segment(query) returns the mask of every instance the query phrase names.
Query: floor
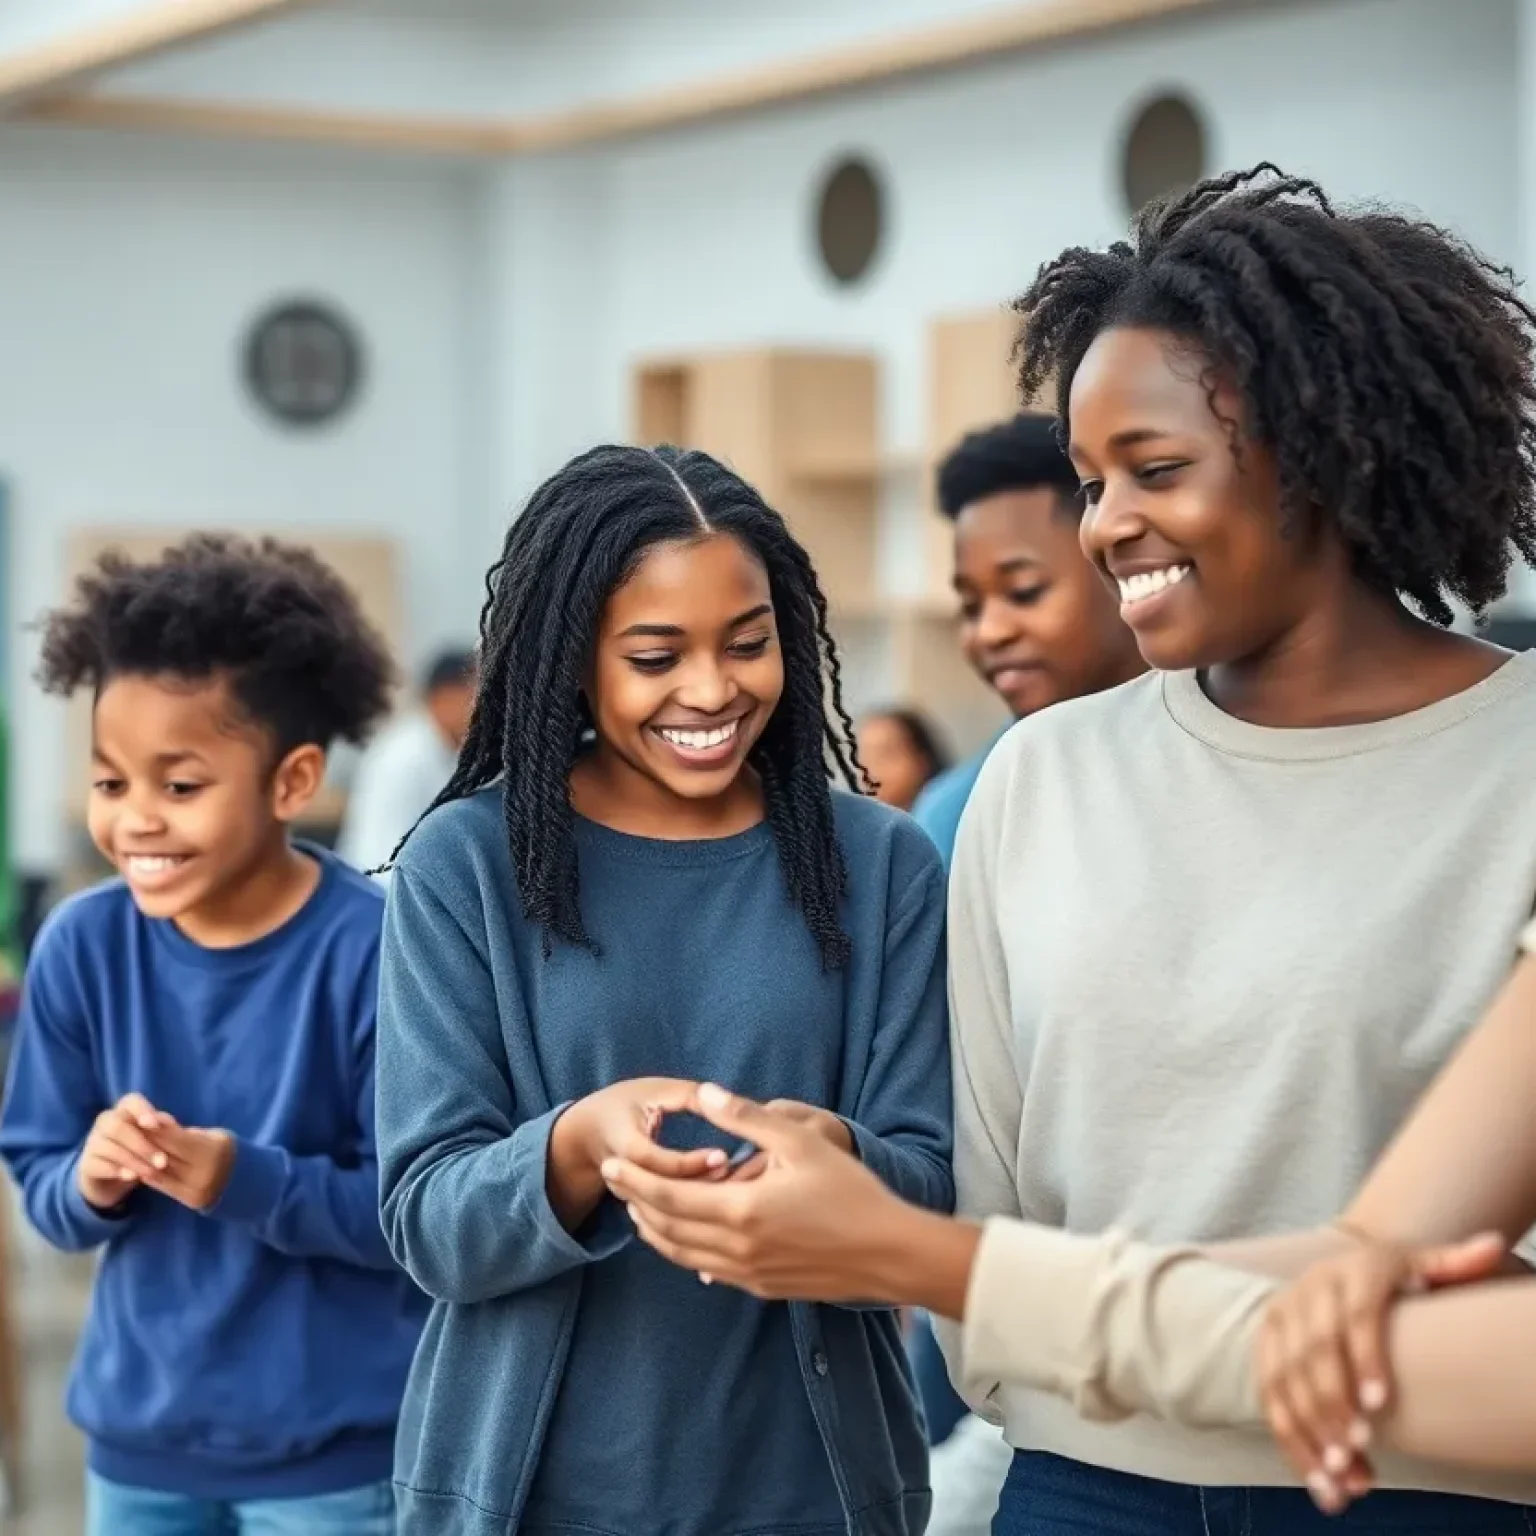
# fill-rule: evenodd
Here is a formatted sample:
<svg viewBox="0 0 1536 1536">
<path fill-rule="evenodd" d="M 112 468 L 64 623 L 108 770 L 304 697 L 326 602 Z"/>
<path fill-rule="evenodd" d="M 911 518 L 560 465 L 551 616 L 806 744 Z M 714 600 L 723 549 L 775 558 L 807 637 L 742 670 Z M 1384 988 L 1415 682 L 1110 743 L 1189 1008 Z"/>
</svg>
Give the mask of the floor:
<svg viewBox="0 0 1536 1536">
<path fill-rule="evenodd" d="M 88 1295 L 92 1270 L 89 1262 L 63 1256 L 44 1247 L 18 1223 L 12 1229 L 16 1236 L 15 1277 L 18 1322 L 24 1351 L 27 1431 L 23 1449 L 23 1482 L 20 1514 L 0 1522 L 0 1536 L 82 1536 L 82 1443 L 62 1412 L 64 1385 Z"/>
</svg>

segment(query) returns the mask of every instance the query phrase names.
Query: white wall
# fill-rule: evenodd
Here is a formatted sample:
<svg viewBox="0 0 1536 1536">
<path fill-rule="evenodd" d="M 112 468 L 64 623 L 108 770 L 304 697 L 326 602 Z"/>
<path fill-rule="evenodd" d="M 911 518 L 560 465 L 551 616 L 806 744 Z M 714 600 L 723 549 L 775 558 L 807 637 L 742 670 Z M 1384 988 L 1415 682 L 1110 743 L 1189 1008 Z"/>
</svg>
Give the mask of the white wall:
<svg viewBox="0 0 1536 1536">
<path fill-rule="evenodd" d="M 476 265 L 474 188 L 454 173 L 285 149 L 193 145 L 9 129 L 0 138 L 0 333 L 0 471 L 12 489 L 13 562 L 6 572 L 12 614 L 27 619 L 59 596 L 62 543 L 70 527 L 126 522 L 202 525 L 241 521 L 299 529 L 321 527 L 393 534 L 403 546 L 412 651 L 472 632 L 488 524 L 486 438 L 473 424 L 485 275 Z M 296 292 L 330 296 L 357 320 L 370 353 L 369 381 L 354 414 L 332 430 L 300 436 L 269 424 L 244 396 L 238 374 L 239 340 L 251 314 L 276 297 Z M 57 800 L 63 775 L 84 770 L 63 761 L 60 710 L 28 681 L 36 648 L 28 641 L 12 648 L 15 857 L 25 865 L 49 865 L 60 851 Z"/>
<path fill-rule="evenodd" d="M 1415 205 L 1507 261 L 1521 260 L 1515 0 L 1449 8 L 1437 0 L 1300 0 L 1222 20 L 1203 17 L 615 147 L 479 169 L 224 144 L 184 145 L 7 128 L 0 135 L 0 332 L 9 368 L 0 379 L 0 470 L 13 484 L 18 563 L 7 573 L 14 612 L 29 614 L 55 598 L 61 536 L 70 525 L 114 519 L 248 520 L 389 529 L 406 544 L 414 648 L 467 628 L 478 608 L 480 572 L 503 534 L 505 511 L 572 451 L 626 433 L 628 371 L 643 355 L 762 342 L 838 344 L 875 350 L 885 359 L 886 444 L 894 451 L 922 446 L 926 320 L 1003 301 L 1066 243 L 1104 241 L 1123 230 L 1117 172 L 1120 135 L 1138 98 L 1177 85 L 1205 104 L 1220 166 L 1270 159 L 1318 176 L 1337 194 L 1378 196 Z M 329 293 L 357 314 L 374 352 L 374 382 L 355 420 L 313 441 L 266 426 L 240 395 L 234 358 L 242 323 L 264 299 L 299 286 Z M 870 154 L 886 169 L 892 227 L 878 272 L 851 293 L 822 277 L 813 250 L 813 190 L 828 161 L 849 148 Z M 57 852 L 56 789 L 63 773 L 57 712 L 24 683 L 30 650 L 13 658 L 19 750 L 14 805 L 20 857 L 45 863 Z M 914 586 L 916 485 L 892 490 L 883 560 L 889 588 Z M 720 38 L 701 29 L 695 58 L 687 29 L 665 34 L 679 78 L 720 61 Z"/>
<path fill-rule="evenodd" d="M 625 432 L 627 370 L 645 354 L 773 341 L 844 344 L 884 356 L 886 445 L 900 451 L 924 446 L 925 324 L 930 315 L 990 306 L 1022 289 L 1040 262 L 1070 243 L 1106 241 L 1125 227 L 1118 185 L 1119 140 L 1136 101 L 1165 86 L 1185 89 L 1206 107 L 1218 167 L 1244 166 L 1265 158 L 1320 178 L 1335 195 L 1380 197 L 1415 205 L 1506 261 L 1519 257 L 1513 2 L 1449 8 L 1439 0 L 1338 0 L 1162 25 L 923 80 L 506 172 L 499 191 L 503 214 L 535 220 L 541 232 L 509 261 L 507 303 L 520 315 L 540 292 L 558 296 L 536 332 L 524 328 L 515 382 L 502 400 L 504 440 L 522 448 L 504 468 L 504 498 L 516 499 L 572 445 Z M 849 148 L 871 154 L 887 173 L 892 226 L 879 271 L 851 293 L 823 278 L 814 255 L 812 195 L 822 168 Z M 917 583 L 908 517 L 916 491 L 895 494 L 888 578 L 897 591 Z M 564 326 L 571 326 L 587 366 L 579 383 L 568 379 Z"/>
<path fill-rule="evenodd" d="M 148 8 L 147 0 L 4 0 L 0 5 L 0 53 L 31 48 L 55 42 L 72 33 L 124 18 Z"/>
</svg>

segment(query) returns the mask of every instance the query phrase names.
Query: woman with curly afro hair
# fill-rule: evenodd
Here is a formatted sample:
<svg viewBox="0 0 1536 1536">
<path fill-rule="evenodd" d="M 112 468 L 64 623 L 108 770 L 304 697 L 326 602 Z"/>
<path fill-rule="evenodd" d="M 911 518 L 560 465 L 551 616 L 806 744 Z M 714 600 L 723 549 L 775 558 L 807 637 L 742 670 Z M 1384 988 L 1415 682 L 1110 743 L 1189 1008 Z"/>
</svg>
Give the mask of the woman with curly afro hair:
<svg viewBox="0 0 1536 1536">
<path fill-rule="evenodd" d="M 1078 1229 L 1120 1228 L 1152 1241 L 1248 1239 L 1322 1223 L 1336 1213 L 1507 975 L 1536 893 L 1536 662 L 1449 630 L 1456 602 L 1478 614 L 1501 595 L 1514 556 L 1536 557 L 1536 401 L 1530 312 L 1504 274 L 1440 229 L 1390 211 L 1337 209 L 1317 186 L 1265 167 L 1212 180 L 1141 216 L 1131 243 L 1063 252 L 1019 299 L 1023 393 L 1054 379 L 1062 431 L 1085 497 L 1081 540 L 1155 672 L 1125 687 L 1054 710 L 1014 731 L 986 768 L 957 854 L 952 947 L 959 1209 L 972 1216 L 1023 1215 Z M 1056 1400 L 1004 1388 L 998 1402 L 1017 1453 L 998 1527 L 1012 1536 L 1089 1518 L 1100 1532 L 1199 1532 L 1207 1520 L 1299 1533 L 1311 1520 L 1275 1449 L 1138 1420 L 1110 1428 L 1083 1423 Z M 1513 1505 L 1383 1493 L 1349 1516 L 1381 1530 L 1526 1531 L 1526 1514 Z"/>
<path fill-rule="evenodd" d="M 455 777 L 400 851 L 392 878 L 380 1004 L 379 1126 L 384 1226 L 395 1254 L 436 1304 L 408 1388 L 396 1468 L 403 1536 L 621 1533 L 921 1536 L 929 1508 L 925 1437 L 890 1309 L 768 1305 L 670 1266 L 648 1249 L 604 1182 L 607 1161 L 621 1155 L 677 1177 L 740 1183 L 761 1171 L 752 1146 L 715 1138 L 688 1110 L 697 1079 L 719 1076 L 764 1099 L 922 1206 L 949 1210 L 953 1191 L 943 955 L 944 875 L 937 851 L 913 821 L 864 794 L 820 587 L 806 553 L 753 488 L 703 452 L 613 446 L 592 449 L 549 478 L 510 528 L 483 613 L 477 700 Z"/>
<path fill-rule="evenodd" d="M 880 1295 L 960 1319 L 950 1363 L 971 1401 L 1001 1421 L 1016 1453 L 994 1529 L 1001 1536 L 1091 1531 L 1097 1536 L 1277 1536 L 1330 1528 L 1268 1438 L 1116 1413 L 1092 1339 L 1117 1297 L 1073 1266 L 1036 1263 L 1053 1239 L 1113 1230 L 1157 1244 L 1203 1244 L 1230 1261 L 1291 1275 L 1358 1240 L 1330 1223 L 1509 974 L 1536 892 L 1536 664 L 1448 628 L 1457 602 L 1477 612 L 1499 597 L 1514 556 L 1536 555 L 1533 320 L 1509 279 L 1445 232 L 1398 213 L 1337 208 L 1317 186 L 1265 167 L 1208 181 L 1142 215 L 1131 240 L 1102 251 L 1070 249 L 1046 265 L 1021 301 L 1023 395 L 1054 380 L 1063 435 L 1083 488 L 1082 544 L 1154 672 L 1020 721 L 987 761 L 962 823 L 952 879 L 949 938 L 959 1224 L 906 1217 L 836 1160 L 785 1152 L 743 1193 L 669 1185 L 621 1168 L 612 1181 L 673 1260 L 763 1294 Z M 1342 1516 L 1342 1527 L 1385 1532 L 1529 1532 L 1528 1489 L 1383 1457 L 1378 1491 Z M 1392 1236 L 1428 1244 L 1462 1238 L 1456 1203 L 1428 1193 Z M 1185 1389 L 1204 1362 L 1199 1328 L 1182 1355 L 1142 1327 L 1148 1358 Z M 1050 1358 L 1056 1395 L 1020 1386 L 1028 1356 Z M 1353 1441 L 1331 1446 L 1328 1475 L 1350 1479 Z M 1344 1501 L 1325 1475 L 1309 1491 L 1330 1510 Z M 1118 1315 L 1144 1325 L 1128 1292 Z"/>
</svg>

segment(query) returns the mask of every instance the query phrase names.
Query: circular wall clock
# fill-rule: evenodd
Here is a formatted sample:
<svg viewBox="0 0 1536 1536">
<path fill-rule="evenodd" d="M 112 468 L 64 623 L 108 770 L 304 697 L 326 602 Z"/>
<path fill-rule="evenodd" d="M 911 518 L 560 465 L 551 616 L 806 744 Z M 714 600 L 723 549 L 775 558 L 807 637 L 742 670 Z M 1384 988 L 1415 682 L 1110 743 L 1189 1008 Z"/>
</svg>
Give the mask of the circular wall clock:
<svg viewBox="0 0 1536 1536">
<path fill-rule="evenodd" d="M 363 360 L 361 341 L 351 323 L 332 306 L 313 300 L 286 300 L 268 309 L 253 322 L 244 344 L 243 369 L 246 385 L 259 405 L 272 417 L 288 426 L 317 427 L 338 419 L 354 402 L 362 382 Z"/>
</svg>

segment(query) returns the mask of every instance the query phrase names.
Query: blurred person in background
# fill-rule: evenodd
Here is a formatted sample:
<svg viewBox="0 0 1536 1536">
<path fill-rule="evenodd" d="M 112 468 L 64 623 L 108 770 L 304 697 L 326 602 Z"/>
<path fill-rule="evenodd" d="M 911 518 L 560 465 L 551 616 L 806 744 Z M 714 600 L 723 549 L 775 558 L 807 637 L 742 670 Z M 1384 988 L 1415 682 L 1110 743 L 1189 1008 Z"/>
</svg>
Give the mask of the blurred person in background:
<svg viewBox="0 0 1536 1536">
<path fill-rule="evenodd" d="M 856 733 L 861 757 L 879 800 L 904 811 L 910 811 L 924 787 L 948 767 L 947 756 L 940 745 L 936 730 L 918 711 L 902 708 L 877 710 L 863 717 Z"/>
<path fill-rule="evenodd" d="M 374 1038 L 383 898 L 378 886 L 326 851 L 289 835 L 320 787 L 331 742 L 361 740 L 387 709 L 394 668 L 342 580 L 304 548 L 198 535 L 147 564 L 105 557 L 45 623 L 40 678 L 52 694 L 92 693 L 90 836 L 119 876 L 61 904 L 47 918 L 30 958 L 0 1132 L 0 1152 L 18 1181 L 30 1222 L 64 1252 L 101 1251 L 91 1306 L 68 1387 L 68 1414 L 88 1438 L 87 1536 L 198 1536 L 211 1530 L 282 1532 L 286 1536 L 388 1536 L 395 1526 L 389 1471 L 404 1382 L 427 1307 L 391 1255 L 379 1222 L 374 1125 Z"/>
<path fill-rule="evenodd" d="M 439 793 L 454 771 L 473 708 L 477 669 L 474 651 L 461 648 L 444 651 L 430 662 L 422 678 L 419 704 L 386 726 L 362 753 L 356 767 L 337 844 L 337 853 L 356 868 L 371 872 L 386 864 L 403 838 Z"/>
</svg>

